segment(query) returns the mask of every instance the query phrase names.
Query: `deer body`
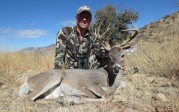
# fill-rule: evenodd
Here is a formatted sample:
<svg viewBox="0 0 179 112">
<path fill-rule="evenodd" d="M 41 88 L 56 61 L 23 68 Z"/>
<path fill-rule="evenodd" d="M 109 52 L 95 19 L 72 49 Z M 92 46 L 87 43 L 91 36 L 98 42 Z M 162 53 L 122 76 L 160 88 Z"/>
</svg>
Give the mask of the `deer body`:
<svg viewBox="0 0 179 112">
<path fill-rule="evenodd" d="M 99 98 L 105 99 L 108 96 L 113 94 L 120 84 L 121 82 L 121 78 L 123 74 L 123 70 L 120 64 L 124 59 L 123 55 L 127 54 L 128 53 L 133 52 L 134 47 L 125 50 L 116 47 L 111 49 L 108 54 L 110 58 L 110 59 L 107 65 L 106 70 L 104 68 L 92 69 L 84 70 L 86 69 L 55 69 L 45 72 L 39 74 L 28 78 L 21 87 L 19 93 L 20 96 L 24 95 L 28 95 L 29 93 L 33 93 L 32 96 L 32 100 L 34 101 L 41 98 L 50 99 L 55 99 L 61 96 L 65 97 L 68 96 L 88 98 L 96 99 Z M 113 53 L 115 53 L 116 52 L 115 56 Z M 112 76 L 112 78 L 110 77 L 108 76 Z M 110 81 L 110 86 L 109 84 Z"/>
<path fill-rule="evenodd" d="M 95 88 L 89 88 L 94 86 L 96 84 L 102 87 L 103 85 L 103 87 L 107 86 L 107 79 L 108 75 L 106 71 L 102 68 L 100 69 L 93 69 L 89 70 L 79 69 L 65 69 L 65 73 L 61 70 L 63 69 L 54 69 L 47 72 L 41 73 L 37 75 L 31 77 L 27 79 L 25 83 L 21 86 L 21 89 L 19 94 L 22 95 L 29 94 L 30 92 L 34 92 L 38 91 L 34 98 L 31 98 L 34 100 L 44 94 L 44 95 L 48 95 L 44 98 L 48 99 L 52 99 L 56 98 L 60 96 L 61 93 L 62 96 L 66 95 L 67 96 L 71 95 L 72 96 L 76 96 L 93 97 L 93 98 L 96 97 L 92 94 L 89 96 L 88 96 L 89 90 L 94 91 Z M 53 91 L 58 92 L 60 93 L 58 93 L 49 93 Z M 25 91 L 24 88 L 28 89 L 28 92 Z M 54 96 L 52 95 L 50 94 L 54 94 Z"/>
</svg>

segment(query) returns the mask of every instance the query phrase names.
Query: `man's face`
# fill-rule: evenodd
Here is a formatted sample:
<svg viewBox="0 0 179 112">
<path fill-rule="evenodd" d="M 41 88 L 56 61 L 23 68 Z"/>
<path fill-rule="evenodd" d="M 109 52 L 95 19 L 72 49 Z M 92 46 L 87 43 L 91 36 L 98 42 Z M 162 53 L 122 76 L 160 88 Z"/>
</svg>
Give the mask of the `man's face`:
<svg viewBox="0 0 179 112">
<path fill-rule="evenodd" d="M 83 29 L 87 29 L 89 25 L 91 22 L 91 14 L 88 12 L 84 12 L 86 11 L 83 12 L 76 16 L 76 20 L 78 27 L 79 27 Z"/>
</svg>

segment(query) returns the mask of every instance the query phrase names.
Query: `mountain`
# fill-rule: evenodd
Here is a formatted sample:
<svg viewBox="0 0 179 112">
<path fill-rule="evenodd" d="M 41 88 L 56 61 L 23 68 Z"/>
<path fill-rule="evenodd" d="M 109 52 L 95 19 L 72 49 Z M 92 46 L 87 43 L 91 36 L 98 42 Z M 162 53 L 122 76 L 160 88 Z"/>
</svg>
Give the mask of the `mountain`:
<svg viewBox="0 0 179 112">
<path fill-rule="evenodd" d="M 166 39 L 169 39 L 168 36 L 169 35 L 173 34 L 174 36 L 179 34 L 179 11 L 177 12 L 176 12 L 170 15 L 167 15 L 164 17 L 145 26 L 143 28 L 139 29 L 139 33 L 137 37 L 137 40 L 140 41 L 142 40 L 143 41 L 160 42 L 162 42 Z M 31 47 L 20 50 L 20 52 L 34 52 L 39 53 L 46 52 L 50 52 L 54 53 L 55 49 L 55 44 L 54 44 L 44 47 L 35 48 Z"/>
</svg>

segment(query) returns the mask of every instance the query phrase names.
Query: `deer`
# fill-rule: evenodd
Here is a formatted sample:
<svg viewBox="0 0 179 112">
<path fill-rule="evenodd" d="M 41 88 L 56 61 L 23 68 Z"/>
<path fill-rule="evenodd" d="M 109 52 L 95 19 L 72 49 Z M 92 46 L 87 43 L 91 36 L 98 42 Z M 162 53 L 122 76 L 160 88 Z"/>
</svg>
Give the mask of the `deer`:
<svg viewBox="0 0 179 112">
<path fill-rule="evenodd" d="M 128 38 L 128 40 L 125 40 L 120 46 L 114 47 L 110 47 L 109 43 L 108 43 L 104 41 L 105 37 L 105 34 L 110 30 L 109 25 L 106 29 L 104 33 L 100 34 L 100 31 L 101 23 L 98 28 L 94 30 L 95 29 L 92 29 L 92 33 L 95 38 L 98 39 L 101 45 L 107 52 L 107 60 L 105 63 L 105 67 L 101 67 L 96 69 L 63 69 L 65 68 L 59 69 L 53 69 L 30 77 L 26 79 L 24 83 L 20 86 L 19 92 L 19 96 L 27 96 L 34 102 L 40 99 L 57 99 L 61 98 L 65 99 L 70 102 L 78 103 L 95 102 L 100 102 L 105 101 L 109 97 L 107 96 L 112 96 L 119 86 L 120 86 L 123 74 L 125 69 L 123 68 L 121 64 L 124 60 L 125 55 L 129 55 L 135 51 L 136 47 L 137 46 L 132 46 L 124 47 L 124 46 L 136 37 L 138 33 L 138 29 L 136 28 L 129 29 L 123 30 L 121 31 L 128 32 L 132 32 Z"/>
</svg>

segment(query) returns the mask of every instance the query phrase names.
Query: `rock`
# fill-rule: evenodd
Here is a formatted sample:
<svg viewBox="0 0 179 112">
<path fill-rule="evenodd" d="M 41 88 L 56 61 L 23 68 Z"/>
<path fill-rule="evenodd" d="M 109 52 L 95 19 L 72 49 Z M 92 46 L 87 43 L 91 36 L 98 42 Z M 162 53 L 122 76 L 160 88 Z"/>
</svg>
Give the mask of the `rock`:
<svg viewBox="0 0 179 112">
<path fill-rule="evenodd" d="M 4 85 L 4 83 L 0 82 L 0 87 L 3 87 Z"/>
<path fill-rule="evenodd" d="M 158 77 L 154 79 L 153 83 L 157 85 L 159 87 L 164 87 L 171 86 L 172 85 L 170 81 L 170 80 L 164 77 Z"/>
<path fill-rule="evenodd" d="M 147 80 L 149 84 L 153 83 L 153 82 L 155 78 L 156 77 L 147 77 Z"/>
<path fill-rule="evenodd" d="M 160 93 L 158 93 L 157 96 L 160 100 L 164 102 L 168 102 L 169 100 L 170 99 L 166 98 L 164 94 Z"/>
<path fill-rule="evenodd" d="M 36 108 L 37 112 L 48 112 L 48 108 L 46 104 L 37 103 L 36 106 Z"/>
<path fill-rule="evenodd" d="M 121 81 L 120 85 L 119 85 L 118 89 L 121 89 L 126 88 L 126 85 L 124 81 Z"/>
<path fill-rule="evenodd" d="M 110 111 L 113 112 L 119 112 L 120 108 L 116 107 L 115 107 Z"/>
<path fill-rule="evenodd" d="M 125 112 L 140 112 L 131 108 L 126 108 L 122 111 Z"/>
</svg>

